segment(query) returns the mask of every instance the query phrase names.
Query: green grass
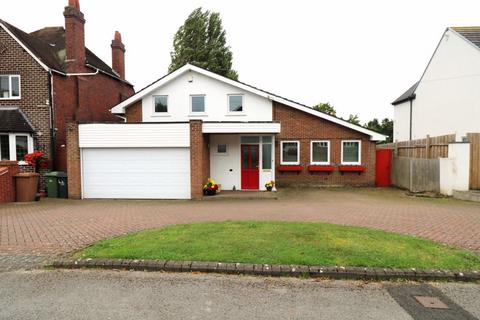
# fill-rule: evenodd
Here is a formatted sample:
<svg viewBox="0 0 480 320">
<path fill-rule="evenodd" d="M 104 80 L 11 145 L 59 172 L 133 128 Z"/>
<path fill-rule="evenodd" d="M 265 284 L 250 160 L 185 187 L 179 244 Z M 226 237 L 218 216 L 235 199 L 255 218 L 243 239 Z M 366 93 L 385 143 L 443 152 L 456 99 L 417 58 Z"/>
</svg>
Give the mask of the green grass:
<svg viewBox="0 0 480 320">
<path fill-rule="evenodd" d="M 99 242 L 77 254 L 82 257 L 98 258 L 155 259 L 185 261 L 210 261 L 278 264 L 290 264 L 336 266 L 354 266 L 375 267 L 464 269 L 462 270 L 480 269 L 480 257 L 467 251 L 455 249 L 427 240 L 376 230 L 319 223 L 279 222 L 228 222 L 176 225 L 157 230 L 145 231 Z"/>
</svg>

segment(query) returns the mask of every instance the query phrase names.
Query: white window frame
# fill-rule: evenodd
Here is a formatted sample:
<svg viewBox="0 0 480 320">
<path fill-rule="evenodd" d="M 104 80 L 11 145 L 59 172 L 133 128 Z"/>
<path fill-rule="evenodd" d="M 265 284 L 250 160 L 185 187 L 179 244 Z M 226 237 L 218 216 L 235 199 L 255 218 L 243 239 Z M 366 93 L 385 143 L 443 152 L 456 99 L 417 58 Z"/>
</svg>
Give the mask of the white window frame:
<svg viewBox="0 0 480 320">
<path fill-rule="evenodd" d="M 228 94 L 227 97 L 227 115 L 230 116 L 241 116 L 245 115 L 245 96 L 244 94 L 236 93 L 233 94 Z M 230 97 L 233 96 L 241 96 L 242 98 L 242 111 L 231 111 L 230 108 Z"/>
<path fill-rule="evenodd" d="M 331 150 L 330 145 L 330 141 L 328 140 L 312 140 L 310 144 L 310 163 L 313 165 L 329 165 L 330 163 Z M 313 147 L 314 143 L 327 143 L 327 161 L 325 162 L 317 162 L 313 161 Z"/>
<path fill-rule="evenodd" d="M 190 95 L 190 110 L 189 108 L 190 114 L 188 115 L 193 116 L 205 116 L 207 112 L 207 106 L 206 95 L 204 94 L 194 94 Z M 201 111 L 193 111 L 193 98 L 195 97 L 203 97 L 204 99 L 204 111 L 200 112 Z"/>
<path fill-rule="evenodd" d="M 6 133 L 0 132 L 1 135 L 7 135 L 9 138 L 9 145 L 10 161 L 17 161 L 16 154 L 16 137 L 19 136 L 26 136 L 27 138 L 27 153 L 32 153 L 34 148 L 33 145 L 33 139 L 31 135 L 27 133 Z M 20 165 L 28 164 L 24 161 L 22 161 L 18 160 Z"/>
<path fill-rule="evenodd" d="M 229 145 L 226 143 L 217 143 L 216 146 L 215 151 L 215 155 L 222 156 L 228 156 L 229 152 Z M 225 145 L 226 147 L 226 152 L 222 153 L 219 153 L 218 150 L 218 146 L 220 145 Z"/>
<path fill-rule="evenodd" d="M 0 97 L 0 100 L 20 100 L 21 98 L 21 76 L 19 75 L 14 75 L 0 74 L 0 76 L 8 77 L 9 89 L 9 96 L 8 98 Z M 12 78 L 18 78 L 19 84 L 19 96 L 13 97 L 12 96 Z"/>
<path fill-rule="evenodd" d="M 361 146 L 362 141 L 360 140 L 342 140 L 341 143 L 341 164 L 344 165 L 361 165 L 362 157 L 361 148 L 362 150 L 362 144 Z M 343 161 L 344 145 L 345 142 L 357 142 L 359 147 L 358 158 L 358 162 L 345 162 Z"/>
<path fill-rule="evenodd" d="M 168 95 L 153 95 L 152 98 L 152 115 L 157 117 L 166 116 L 164 117 L 170 116 L 169 97 Z M 166 97 L 167 101 L 167 111 L 165 112 L 156 112 L 155 107 L 155 98 L 157 97 Z"/>
<path fill-rule="evenodd" d="M 280 141 L 280 161 L 281 165 L 299 165 L 300 163 L 300 141 L 296 140 L 287 140 L 283 141 Z M 283 144 L 285 143 L 296 143 L 297 145 L 297 161 L 295 162 L 285 162 L 283 159 Z"/>
</svg>

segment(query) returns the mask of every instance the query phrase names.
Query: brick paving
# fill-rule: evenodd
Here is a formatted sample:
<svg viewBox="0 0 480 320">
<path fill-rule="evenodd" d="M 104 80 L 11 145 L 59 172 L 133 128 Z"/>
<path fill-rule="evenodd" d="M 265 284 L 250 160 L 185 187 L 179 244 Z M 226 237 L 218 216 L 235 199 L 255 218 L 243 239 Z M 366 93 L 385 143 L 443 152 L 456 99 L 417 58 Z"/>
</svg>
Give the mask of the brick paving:
<svg viewBox="0 0 480 320">
<path fill-rule="evenodd" d="M 406 196 L 403 191 L 392 189 L 338 189 L 287 189 L 278 193 L 278 200 L 262 199 L 227 199 L 216 201 L 142 201 L 112 200 L 87 200 L 81 201 L 54 199 L 45 199 L 38 203 L 22 204 L 15 203 L 0 206 L 0 269 L 28 260 L 39 264 L 54 257 L 86 246 L 98 240 L 146 229 L 155 228 L 170 224 L 212 221 L 241 220 L 316 221 L 369 227 L 413 235 L 472 250 L 480 254 L 480 204 L 449 199 L 436 199 L 414 198 Z"/>
</svg>

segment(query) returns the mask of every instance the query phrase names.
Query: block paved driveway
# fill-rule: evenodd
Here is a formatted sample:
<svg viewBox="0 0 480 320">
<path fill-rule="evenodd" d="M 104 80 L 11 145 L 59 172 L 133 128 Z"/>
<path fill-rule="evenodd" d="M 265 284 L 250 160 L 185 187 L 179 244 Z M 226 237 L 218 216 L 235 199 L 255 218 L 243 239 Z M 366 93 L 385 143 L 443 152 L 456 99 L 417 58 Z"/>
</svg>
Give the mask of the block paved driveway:
<svg viewBox="0 0 480 320">
<path fill-rule="evenodd" d="M 170 224 L 230 220 L 259 220 L 314 221 L 369 227 L 422 237 L 475 251 L 480 254 L 480 204 L 449 199 L 439 199 L 417 198 L 406 196 L 404 191 L 393 189 L 357 189 L 333 188 L 329 189 L 285 189 L 279 193 L 279 200 L 267 199 L 230 199 L 195 201 L 85 200 L 81 201 L 52 199 L 46 199 L 37 203 L 0 205 L 0 269 L 12 269 L 38 265 L 52 258 L 86 246 L 98 240 L 146 229 L 155 228 Z"/>
</svg>

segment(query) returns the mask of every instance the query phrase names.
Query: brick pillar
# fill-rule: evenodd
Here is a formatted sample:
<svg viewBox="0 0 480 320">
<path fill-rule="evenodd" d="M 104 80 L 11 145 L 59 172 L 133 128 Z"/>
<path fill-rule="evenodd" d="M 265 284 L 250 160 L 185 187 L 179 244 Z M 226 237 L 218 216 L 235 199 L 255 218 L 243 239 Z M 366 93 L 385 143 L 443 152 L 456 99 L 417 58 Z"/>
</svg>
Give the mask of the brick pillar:
<svg viewBox="0 0 480 320">
<path fill-rule="evenodd" d="M 190 120 L 190 156 L 191 178 L 191 195 L 192 199 L 199 199 L 203 197 L 203 186 L 209 174 L 209 161 L 208 139 L 202 132 L 202 120 Z"/>
<path fill-rule="evenodd" d="M 78 132 L 78 123 L 67 123 L 67 140 L 66 144 L 67 160 L 68 187 L 68 197 L 71 199 L 81 199 L 81 183 L 80 160 L 79 135 Z"/>
<path fill-rule="evenodd" d="M 15 184 L 14 175 L 19 174 L 20 169 L 16 161 L 0 161 L 0 203 L 13 202 L 15 201 Z"/>
</svg>

